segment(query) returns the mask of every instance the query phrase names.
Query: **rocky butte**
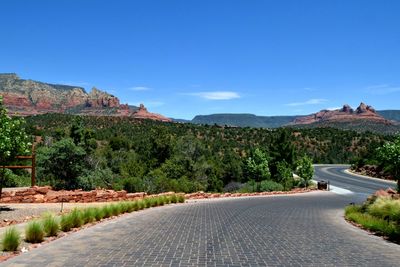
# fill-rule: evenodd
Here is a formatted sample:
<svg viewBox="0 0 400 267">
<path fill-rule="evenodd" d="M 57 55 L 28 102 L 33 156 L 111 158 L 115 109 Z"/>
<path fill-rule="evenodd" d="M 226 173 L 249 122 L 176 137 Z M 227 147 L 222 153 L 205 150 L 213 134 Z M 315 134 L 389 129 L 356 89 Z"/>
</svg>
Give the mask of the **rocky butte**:
<svg viewBox="0 0 400 267">
<path fill-rule="evenodd" d="M 333 110 L 322 110 L 316 113 L 309 115 L 301 117 L 295 119 L 292 124 L 310 124 L 324 122 L 347 122 L 364 121 L 368 121 L 376 123 L 380 123 L 388 125 L 392 125 L 394 123 L 384 118 L 376 112 L 374 108 L 368 105 L 361 103 L 355 110 L 348 105 L 344 105 L 341 109 Z"/>
<path fill-rule="evenodd" d="M 3 96 L 3 101 L 8 110 L 11 115 L 28 116 L 49 113 L 64 113 L 80 115 L 115 116 L 128 116 L 136 118 L 157 120 L 167 122 L 171 121 L 170 119 L 158 114 L 148 112 L 146 108 L 141 104 L 139 108 L 134 106 L 130 106 L 127 104 L 121 104 L 119 98 L 93 87 L 89 94 L 84 88 L 75 86 L 45 83 L 31 80 L 20 79 L 15 73 L 4 73 L 0 75 L 0 95 Z"/>
</svg>

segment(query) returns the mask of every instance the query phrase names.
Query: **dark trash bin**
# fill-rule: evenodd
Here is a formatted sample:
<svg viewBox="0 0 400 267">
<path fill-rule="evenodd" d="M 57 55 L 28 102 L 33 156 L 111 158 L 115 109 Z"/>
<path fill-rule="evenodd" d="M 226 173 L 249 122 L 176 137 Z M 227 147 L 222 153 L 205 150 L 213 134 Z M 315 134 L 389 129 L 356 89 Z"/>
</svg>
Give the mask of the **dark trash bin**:
<svg viewBox="0 0 400 267">
<path fill-rule="evenodd" d="M 327 190 L 328 188 L 328 182 L 324 181 L 318 181 L 318 185 L 317 183 L 318 190 Z"/>
</svg>

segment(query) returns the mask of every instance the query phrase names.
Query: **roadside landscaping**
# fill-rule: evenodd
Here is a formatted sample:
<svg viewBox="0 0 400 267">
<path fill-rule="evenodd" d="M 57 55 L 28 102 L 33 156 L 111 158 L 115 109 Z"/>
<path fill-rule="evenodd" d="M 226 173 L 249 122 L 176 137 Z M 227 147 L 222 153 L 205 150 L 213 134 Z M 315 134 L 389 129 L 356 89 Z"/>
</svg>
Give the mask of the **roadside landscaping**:
<svg viewBox="0 0 400 267">
<path fill-rule="evenodd" d="M 31 221 L 26 225 L 24 237 L 23 239 L 21 232 L 14 226 L 7 229 L 1 240 L 2 250 L 14 252 L 20 249 L 22 242 L 36 244 L 47 240 L 46 238 L 50 240 L 60 236 L 74 229 L 78 229 L 83 226 L 91 223 L 95 223 L 113 216 L 117 216 L 121 214 L 172 203 L 181 203 L 185 201 L 185 197 L 181 194 L 173 194 L 169 195 L 165 195 L 145 198 L 140 200 L 118 202 L 97 207 L 77 208 L 74 209 L 70 212 L 57 217 L 51 213 L 44 214 L 40 219 Z M 7 256 L 13 256 L 11 254 Z"/>
<path fill-rule="evenodd" d="M 345 218 L 349 221 L 357 225 L 378 235 L 383 236 L 388 239 L 395 242 L 400 242 L 400 194 L 390 189 L 385 191 L 383 190 L 378 191 L 367 199 L 368 200 L 361 205 L 350 205 L 345 208 Z"/>
</svg>

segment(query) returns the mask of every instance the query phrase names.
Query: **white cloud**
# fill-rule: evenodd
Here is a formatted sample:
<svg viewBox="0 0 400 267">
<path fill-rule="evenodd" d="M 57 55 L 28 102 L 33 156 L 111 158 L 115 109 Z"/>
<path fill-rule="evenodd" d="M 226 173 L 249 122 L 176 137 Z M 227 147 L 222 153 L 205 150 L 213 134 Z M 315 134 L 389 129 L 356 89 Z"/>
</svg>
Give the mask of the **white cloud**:
<svg viewBox="0 0 400 267">
<path fill-rule="evenodd" d="M 369 86 L 365 88 L 368 93 L 375 95 L 384 95 L 393 93 L 398 92 L 400 91 L 400 86 L 392 86 L 388 84 L 381 84 L 379 85 L 375 85 Z"/>
<path fill-rule="evenodd" d="M 147 91 L 151 89 L 151 88 L 144 86 L 137 86 L 129 88 L 130 90 L 135 91 Z"/>
<path fill-rule="evenodd" d="M 314 105 L 321 104 L 329 100 L 326 99 L 312 99 L 302 102 L 297 102 L 285 104 L 288 106 L 299 106 L 310 105 Z"/>
<path fill-rule="evenodd" d="M 227 100 L 236 99 L 241 97 L 237 92 L 227 91 L 213 91 L 211 92 L 206 92 L 188 93 L 187 95 L 197 96 L 208 100 Z"/>
</svg>

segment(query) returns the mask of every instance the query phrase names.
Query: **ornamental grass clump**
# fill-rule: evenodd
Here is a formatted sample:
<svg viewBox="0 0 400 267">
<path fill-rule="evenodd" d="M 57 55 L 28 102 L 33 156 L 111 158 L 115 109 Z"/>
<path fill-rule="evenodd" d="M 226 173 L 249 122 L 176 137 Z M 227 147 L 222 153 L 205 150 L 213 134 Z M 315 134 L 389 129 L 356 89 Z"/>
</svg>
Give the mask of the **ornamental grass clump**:
<svg viewBox="0 0 400 267">
<path fill-rule="evenodd" d="M 67 232 L 71 230 L 73 227 L 72 219 L 70 215 L 69 217 L 69 214 L 65 214 L 60 217 L 60 228 L 63 232 Z"/>
<path fill-rule="evenodd" d="M 30 243 L 39 243 L 43 241 L 45 233 L 43 228 L 41 224 L 37 221 L 33 221 L 26 226 L 25 231 L 25 240 Z"/>
<path fill-rule="evenodd" d="M 92 207 L 91 207 L 84 209 L 82 212 L 82 219 L 84 224 L 91 223 L 95 221 L 96 221 L 96 208 Z"/>
<path fill-rule="evenodd" d="M 19 231 L 14 227 L 10 227 L 12 228 L 7 229 L 3 237 L 2 242 L 2 247 L 3 251 L 17 251 L 18 248 L 21 242 L 21 239 Z"/>
<path fill-rule="evenodd" d="M 99 207 L 95 207 L 97 208 L 94 208 L 94 216 L 97 221 L 99 221 L 103 219 L 104 217 L 104 212 L 103 208 Z"/>
<path fill-rule="evenodd" d="M 128 203 L 128 212 L 138 211 L 136 210 L 138 210 L 138 202 L 136 201 L 132 201 Z"/>
<path fill-rule="evenodd" d="M 126 202 L 122 202 L 120 203 L 120 207 L 121 213 L 125 213 L 129 212 L 129 207 L 130 203 L 125 201 Z"/>
<path fill-rule="evenodd" d="M 43 220 L 42 218 L 42 223 L 43 229 L 45 233 L 45 236 L 57 236 L 59 229 L 60 231 L 60 226 L 57 220 L 53 214 L 49 213 L 47 214 L 45 214 Z"/>
<path fill-rule="evenodd" d="M 370 214 L 376 217 L 400 223 L 400 200 L 396 200 L 389 197 L 380 197 L 376 199 L 376 201 L 367 208 L 369 214 Z"/>
<path fill-rule="evenodd" d="M 75 208 L 69 213 L 70 219 L 71 217 L 72 228 L 77 228 L 81 227 L 84 223 L 82 216 L 82 212 L 76 208 Z"/>
<path fill-rule="evenodd" d="M 103 211 L 103 218 L 108 218 L 112 216 L 113 215 L 112 210 L 110 205 L 105 205 L 105 207 L 104 205 L 102 209 Z"/>
<path fill-rule="evenodd" d="M 175 194 L 174 194 L 170 196 L 170 202 L 173 203 L 177 203 L 178 201 L 177 195 Z"/>
<path fill-rule="evenodd" d="M 114 203 L 116 204 L 111 204 L 110 207 L 112 216 L 117 216 L 121 214 L 121 203 Z"/>
<path fill-rule="evenodd" d="M 138 203 L 137 204 L 138 210 L 141 210 L 145 208 L 146 206 L 146 204 L 144 200 L 140 200 L 136 202 Z"/>
<path fill-rule="evenodd" d="M 150 208 L 151 206 L 151 201 L 152 203 L 151 198 L 145 198 L 143 201 L 144 205 L 144 208 Z"/>
<path fill-rule="evenodd" d="M 156 198 L 157 206 L 163 206 L 165 203 L 165 197 L 163 196 L 158 197 Z"/>
<path fill-rule="evenodd" d="M 185 198 L 184 195 L 181 194 L 177 196 L 177 202 L 180 203 L 184 203 L 185 202 Z"/>
</svg>

